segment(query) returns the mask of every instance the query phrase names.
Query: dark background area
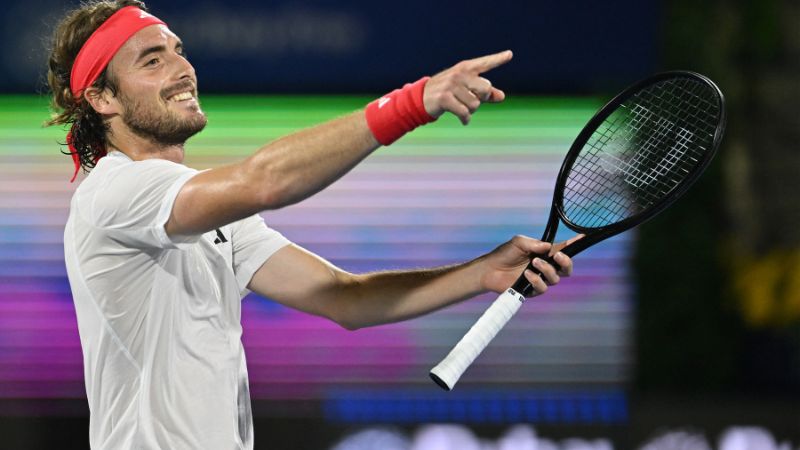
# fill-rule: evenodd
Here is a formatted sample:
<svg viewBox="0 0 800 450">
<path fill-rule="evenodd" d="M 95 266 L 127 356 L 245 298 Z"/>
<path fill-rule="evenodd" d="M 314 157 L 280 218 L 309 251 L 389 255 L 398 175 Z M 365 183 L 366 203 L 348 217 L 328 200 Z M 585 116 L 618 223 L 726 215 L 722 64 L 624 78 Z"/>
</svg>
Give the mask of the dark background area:
<svg viewBox="0 0 800 450">
<path fill-rule="evenodd" d="M 149 9 L 168 24 L 183 40 L 190 58 L 201 78 L 201 87 L 204 93 L 378 93 L 446 68 L 460 60 L 512 48 L 516 55 L 513 68 L 502 69 L 493 74 L 496 84 L 518 93 L 541 93 L 594 94 L 603 89 L 617 90 L 629 81 L 644 76 L 657 67 L 661 7 L 658 3 L 623 0 L 610 5 L 592 2 L 568 3 L 536 1 L 522 2 L 503 0 L 479 7 L 457 2 L 435 2 L 411 1 L 400 3 L 357 1 L 279 1 L 264 3 L 242 0 L 224 2 L 146 1 Z M 0 87 L 4 92 L 31 92 L 41 85 L 45 45 L 52 26 L 73 3 L 57 0 L 35 0 L 6 3 L 0 34 L 3 59 Z"/>
</svg>

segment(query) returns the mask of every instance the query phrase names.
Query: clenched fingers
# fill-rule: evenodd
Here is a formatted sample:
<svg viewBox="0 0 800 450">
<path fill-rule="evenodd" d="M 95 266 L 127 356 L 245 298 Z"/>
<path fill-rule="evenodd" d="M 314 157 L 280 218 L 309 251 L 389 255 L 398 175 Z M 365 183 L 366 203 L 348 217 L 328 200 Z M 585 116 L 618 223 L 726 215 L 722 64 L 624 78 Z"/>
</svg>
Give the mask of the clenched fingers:
<svg viewBox="0 0 800 450">
<path fill-rule="evenodd" d="M 536 295 L 542 294 L 546 292 L 549 286 L 559 284 L 561 276 L 570 276 L 572 272 L 572 260 L 566 255 L 560 252 L 554 256 L 554 259 L 560 267 L 558 270 L 551 264 L 541 258 L 536 257 L 531 262 L 532 266 L 540 273 L 538 274 L 532 270 L 528 269 L 524 270 L 524 275 L 533 288 Z"/>
<path fill-rule="evenodd" d="M 568 277 L 572 275 L 573 268 L 573 264 L 571 259 L 565 254 L 561 252 L 557 252 L 553 257 L 554 261 L 560 266 L 560 268 L 557 273 L 561 276 Z"/>
<path fill-rule="evenodd" d="M 445 111 L 449 111 L 460 119 L 463 125 L 467 125 L 471 117 L 471 110 L 453 93 L 449 93 L 441 98 L 441 104 Z"/>
<path fill-rule="evenodd" d="M 482 102 L 491 101 L 493 89 L 491 82 L 487 79 L 482 77 L 475 77 L 473 78 L 468 78 L 465 82 L 465 87 L 477 97 Z"/>
<path fill-rule="evenodd" d="M 545 293 L 548 289 L 548 286 L 541 276 L 531 270 L 527 269 L 524 271 L 524 275 L 533 288 L 534 291 L 537 295 Z"/>
<path fill-rule="evenodd" d="M 566 241 L 553 244 L 549 254 L 558 265 L 560 266 L 559 275 L 564 276 L 570 276 L 572 273 L 572 260 L 565 254 L 561 252 L 561 250 L 586 236 L 583 234 L 579 234 Z"/>
<path fill-rule="evenodd" d="M 557 272 L 555 267 L 544 260 L 537 257 L 532 260 L 532 265 L 541 273 L 545 280 L 547 284 L 552 285 L 556 284 L 561 280 Z"/>
</svg>

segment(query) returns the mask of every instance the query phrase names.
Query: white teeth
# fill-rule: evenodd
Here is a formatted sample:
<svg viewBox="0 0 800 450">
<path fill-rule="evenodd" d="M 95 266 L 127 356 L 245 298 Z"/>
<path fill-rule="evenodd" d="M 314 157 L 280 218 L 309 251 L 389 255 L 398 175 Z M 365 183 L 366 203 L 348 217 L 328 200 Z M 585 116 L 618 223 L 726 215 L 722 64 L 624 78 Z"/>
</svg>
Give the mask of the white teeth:
<svg viewBox="0 0 800 450">
<path fill-rule="evenodd" d="M 188 100 L 193 98 L 193 96 L 191 92 L 183 92 L 185 93 L 180 93 L 173 96 L 168 99 L 171 101 L 181 101 Z"/>
</svg>

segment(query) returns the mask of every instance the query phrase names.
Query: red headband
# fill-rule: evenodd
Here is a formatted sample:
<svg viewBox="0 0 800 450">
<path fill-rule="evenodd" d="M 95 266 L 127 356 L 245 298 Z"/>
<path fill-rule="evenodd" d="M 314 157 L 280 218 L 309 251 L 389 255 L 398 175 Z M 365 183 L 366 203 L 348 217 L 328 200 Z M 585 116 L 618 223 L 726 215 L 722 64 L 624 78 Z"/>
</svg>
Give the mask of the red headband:
<svg viewBox="0 0 800 450">
<path fill-rule="evenodd" d="M 86 41 L 77 55 L 71 71 L 70 85 L 73 96 L 77 102 L 81 98 L 84 90 L 93 84 L 117 52 L 131 36 L 147 26 L 166 23 L 134 6 L 128 6 L 119 10 L 106 20 Z"/>
<path fill-rule="evenodd" d="M 166 25 L 163 21 L 134 6 L 127 6 L 117 11 L 95 30 L 80 49 L 72 67 L 70 79 L 70 86 L 75 102 L 81 102 L 84 90 L 92 85 L 104 70 L 120 48 L 136 33 L 147 26 L 161 24 Z M 70 149 L 75 167 L 75 172 L 72 178 L 71 183 L 75 178 L 80 168 L 80 158 L 72 143 L 72 130 L 67 136 L 67 143 Z"/>
</svg>

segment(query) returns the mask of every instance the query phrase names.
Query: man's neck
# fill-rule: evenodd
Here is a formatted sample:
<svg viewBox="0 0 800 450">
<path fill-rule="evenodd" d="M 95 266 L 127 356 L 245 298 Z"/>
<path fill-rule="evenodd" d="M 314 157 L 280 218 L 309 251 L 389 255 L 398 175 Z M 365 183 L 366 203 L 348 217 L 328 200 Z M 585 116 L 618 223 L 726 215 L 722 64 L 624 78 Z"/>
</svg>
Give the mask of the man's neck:
<svg viewBox="0 0 800 450">
<path fill-rule="evenodd" d="M 109 137 L 109 151 L 119 151 L 123 153 L 132 160 L 137 161 L 149 159 L 164 159 L 178 163 L 182 163 L 184 159 L 184 144 L 178 144 L 170 145 L 162 144 L 135 134 L 129 129 L 113 131 Z"/>
</svg>

